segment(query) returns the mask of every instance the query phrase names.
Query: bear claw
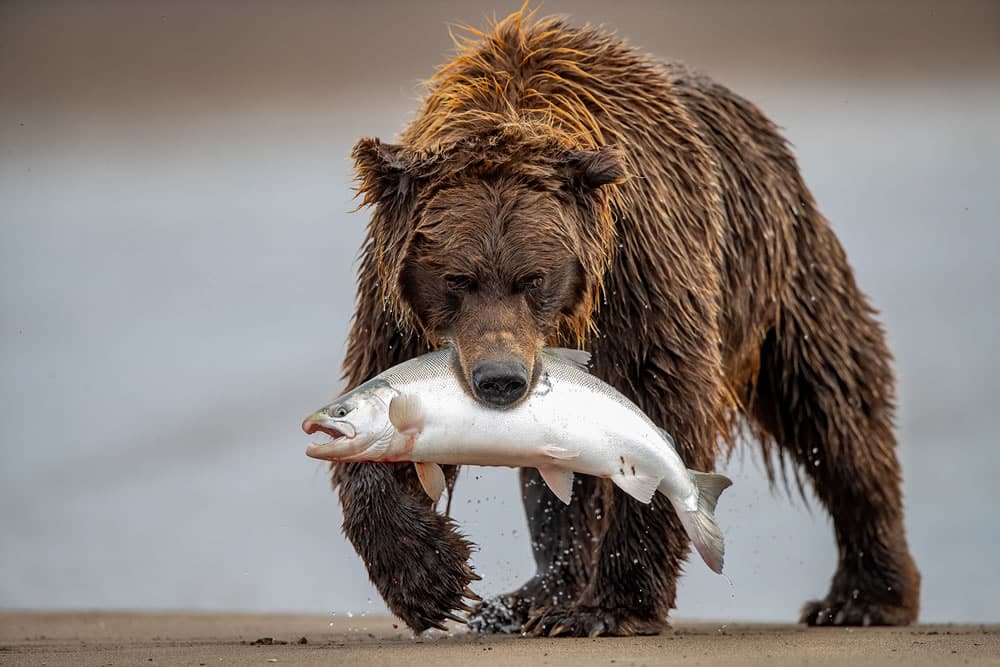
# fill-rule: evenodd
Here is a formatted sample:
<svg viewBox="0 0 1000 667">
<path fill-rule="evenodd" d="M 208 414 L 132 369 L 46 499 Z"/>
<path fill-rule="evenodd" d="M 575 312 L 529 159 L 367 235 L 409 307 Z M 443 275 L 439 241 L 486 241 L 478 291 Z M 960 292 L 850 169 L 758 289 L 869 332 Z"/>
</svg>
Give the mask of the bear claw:
<svg viewBox="0 0 1000 667">
<path fill-rule="evenodd" d="M 533 614 L 523 628 L 523 635 L 558 637 L 564 636 L 581 637 L 655 635 L 669 627 L 665 620 L 636 617 L 634 611 L 580 607 L 564 609 L 545 609 Z"/>
<path fill-rule="evenodd" d="M 814 627 L 849 626 L 889 626 L 906 625 L 913 621 L 910 610 L 898 606 L 873 603 L 853 599 L 836 601 L 828 599 L 826 600 L 814 600 L 806 603 L 802 610 L 799 622 Z"/>
</svg>

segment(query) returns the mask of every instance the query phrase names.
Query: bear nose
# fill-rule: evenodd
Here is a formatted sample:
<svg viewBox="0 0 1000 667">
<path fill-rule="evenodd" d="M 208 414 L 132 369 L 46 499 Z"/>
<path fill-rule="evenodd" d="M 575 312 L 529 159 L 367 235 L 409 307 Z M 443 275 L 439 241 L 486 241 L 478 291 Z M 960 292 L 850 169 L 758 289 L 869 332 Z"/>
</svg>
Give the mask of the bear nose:
<svg viewBox="0 0 1000 667">
<path fill-rule="evenodd" d="M 514 362 L 483 362 L 475 367 L 472 374 L 473 385 L 478 398 L 482 401 L 497 406 L 505 406 L 515 402 L 525 394 L 528 383 L 527 371 L 523 363 Z"/>
</svg>

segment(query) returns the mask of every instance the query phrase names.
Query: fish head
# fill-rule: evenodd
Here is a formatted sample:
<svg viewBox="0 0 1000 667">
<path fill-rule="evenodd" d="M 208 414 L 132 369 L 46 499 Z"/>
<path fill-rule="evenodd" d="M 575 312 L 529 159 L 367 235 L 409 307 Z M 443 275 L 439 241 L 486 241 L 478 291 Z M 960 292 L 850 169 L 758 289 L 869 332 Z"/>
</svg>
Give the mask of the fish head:
<svg viewBox="0 0 1000 667">
<path fill-rule="evenodd" d="M 302 430 L 309 435 L 320 434 L 308 447 L 306 453 L 310 457 L 332 461 L 378 461 L 386 454 L 395 431 L 389 419 L 388 406 L 395 392 L 383 381 L 364 384 L 310 415 L 302 422 Z"/>
</svg>

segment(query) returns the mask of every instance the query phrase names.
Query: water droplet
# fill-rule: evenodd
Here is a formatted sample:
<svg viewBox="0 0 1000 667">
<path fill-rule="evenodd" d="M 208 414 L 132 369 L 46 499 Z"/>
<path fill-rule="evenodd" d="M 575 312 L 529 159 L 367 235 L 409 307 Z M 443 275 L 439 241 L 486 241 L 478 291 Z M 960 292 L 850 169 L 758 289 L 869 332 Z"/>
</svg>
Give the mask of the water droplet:
<svg viewBox="0 0 1000 667">
<path fill-rule="evenodd" d="M 858 599 L 860 593 L 859 589 L 853 589 L 852 592 L 852 599 Z"/>
<path fill-rule="evenodd" d="M 818 449 L 819 448 L 815 447 L 810 451 L 814 454 L 816 454 L 818 453 Z"/>
<path fill-rule="evenodd" d="M 347 617 L 349 618 L 353 618 L 354 615 L 353 612 L 349 611 L 347 613 Z"/>
<path fill-rule="evenodd" d="M 819 460 L 815 460 L 814 463 L 814 467 L 818 467 L 820 466 L 820 462 Z"/>
</svg>

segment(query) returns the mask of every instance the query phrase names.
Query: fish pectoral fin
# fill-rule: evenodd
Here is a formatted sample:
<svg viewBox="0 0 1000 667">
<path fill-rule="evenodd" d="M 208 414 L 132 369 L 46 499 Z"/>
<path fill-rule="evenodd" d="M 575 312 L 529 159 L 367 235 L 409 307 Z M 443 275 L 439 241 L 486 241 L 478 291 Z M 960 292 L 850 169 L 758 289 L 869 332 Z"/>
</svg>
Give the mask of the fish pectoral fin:
<svg viewBox="0 0 1000 667">
<path fill-rule="evenodd" d="M 658 477 L 639 474 L 630 474 L 619 471 L 613 474 L 610 478 L 618 487 L 637 500 L 645 504 L 649 504 L 662 479 Z"/>
<path fill-rule="evenodd" d="M 550 355 L 569 363 L 584 371 L 589 372 L 589 365 L 591 357 L 590 353 L 584 350 L 555 347 L 548 347 L 543 350 Z"/>
<path fill-rule="evenodd" d="M 575 459 L 580 455 L 580 451 L 576 450 L 572 450 L 555 445 L 546 445 L 542 447 L 542 452 L 551 458 L 563 460 Z"/>
<path fill-rule="evenodd" d="M 423 430 L 424 420 L 419 398 L 415 395 L 398 394 L 392 398 L 389 404 L 388 415 L 390 421 L 397 431 L 405 435 L 417 435 Z"/>
<path fill-rule="evenodd" d="M 442 469 L 437 463 L 418 462 L 413 463 L 422 486 L 429 497 L 436 503 L 440 498 L 446 486 L 446 480 Z"/>
<path fill-rule="evenodd" d="M 552 492 L 565 504 L 569 504 L 571 500 L 574 477 L 574 473 L 553 465 L 538 467 L 538 471 Z"/>
</svg>

